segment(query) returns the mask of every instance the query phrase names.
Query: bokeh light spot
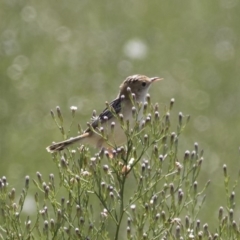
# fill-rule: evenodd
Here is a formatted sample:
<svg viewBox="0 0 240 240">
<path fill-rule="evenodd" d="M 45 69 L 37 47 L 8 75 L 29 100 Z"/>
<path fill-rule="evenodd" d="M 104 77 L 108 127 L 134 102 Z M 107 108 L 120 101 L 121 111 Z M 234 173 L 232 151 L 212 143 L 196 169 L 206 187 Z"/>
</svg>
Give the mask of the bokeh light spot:
<svg viewBox="0 0 240 240">
<path fill-rule="evenodd" d="M 202 132 L 207 131 L 205 130 L 209 129 L 210 125 L 210 122 L 208 117 L 201 115 L 200 115 L 196 117 L 193 122 L 194 127 L 197 131 Z"/>
<path fill-rule="evenodd" d="M 19 80 L 21 78 L 23 70 L 21 66 L 17 64 L 14 64 L 10 66 L 7 70 L 7 75 L 8 75 L 10 79 L 15 80 Z"/>
<path fill-rule="evenodd" d="M 138 39 L 131 39 L 133 40 L 129 40 L 124 46 L 124 48 L 123 50 L 126 56 L 133 59 L 144 59 L 146 56 L 148 52 L 148 48 L 147 46 L 142 40 Z"/>
<path fill-rule="evenodd" d="M 0 119 L 2 119 L 8 116 L 9 112 L 9 107 L 7 101 L 3 99 L 0 99 L 0 113 L 1 113 L 0 115 Z"/>
<path fill-rule="evenodd" d="M 13 30 L 8 29 L 6 30 L 5 30 L 1 36 L 1 44 L 2 52 L 6 55 L 10 56 L 16 54 L 20 51 L 20 47 L 18 42 L 16 38 L 17 32 Z"/>
<path fill-rule="evenodd" d="M 220 3 L 222 8 L 224 8 L 229 9 L 234 7 L 238 4 L 238 0 L 221 0 Z"/>
<path fill-rule="evenodd" d="M 23 207 L 23 212 L 27 214 L 27 215 L 31 215 L 36 213 L 36 203 L 34 197 L 32 195 L 28 194 L 25 199 Z"/>
<path fill-rule="evenodd" d="M 235 53 L 235 50 L 233 45 L 228 41 L 220 41 L 222 42 L 218 42 L 215 47 L 215 54 L 218 59 L 222 61 L 226 61 L 230 60 L 234 57 Z"/>
<path fill-rule="evenodd" d="M 198 90 L 195 93 L 194 91 L 194 96 L 192 98 L 191 102 L 194 108 L 198 110 L 203 110 L 207 108 L 208 108 L 210 102 L 210 98 L 208 93 L 204 91 Z"/>
<path fill-rule="evenodd" d="M 30 6 L 26 6 L 22 9 L 21 14 L 21 16 L 24 21 L 29 22 L 30 22 L 36 19 L 37 15 L 37 13 L 34 7 Z"/>
<path fill-rule="evenodd" d="M 21 68 L 25 70 L 29 65 L 29 60 L 26 56 L 22 55 L 18 55 L 14 60 L 13 63 L 17 65 L 21 66 Z"/>
<path fill-rule="evenodd" d="M 64 26 L 60 26 L 62 27 L 57 28 L 55 32 L 56 39 L 60 42 L 64 42 L 69 41 L 69 40 L 71 36 L 71 30 L 68 28 Z"/>
<path fill-rule="evenodd" d="M 220 160 L 218 155 L 214 152 L 210 152 L 208 155 L 208 161 L 205 161 L 203 165 L 201 166 L 203 166 L 203 170 L 207 172 L 208 174 L 212 174 L 213 173 L 219 169 Z"/>
<path fill-rule="evenodd" d="M 123 76 L 131 75 L 130 74 L 131 72 L 133 67 L 131 63 L 132 62 L 130 62 L 126 60 L 123 60 L 118 63 L 118 67 L 119 73 Z"/>
</svg>

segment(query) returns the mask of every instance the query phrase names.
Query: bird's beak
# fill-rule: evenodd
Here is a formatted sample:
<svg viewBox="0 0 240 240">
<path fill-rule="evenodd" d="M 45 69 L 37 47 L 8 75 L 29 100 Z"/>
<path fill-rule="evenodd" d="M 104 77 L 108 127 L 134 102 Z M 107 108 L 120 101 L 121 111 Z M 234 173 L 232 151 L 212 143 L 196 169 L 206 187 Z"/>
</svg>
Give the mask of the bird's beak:
<svg viewBox="0 0 240 240">
<path fill-rule="evenodd" d="M 150 78 L 151 83 L 156 82 L 164 79 L 162 78 L 157 77 L 154 77 Z"/>
</svg>

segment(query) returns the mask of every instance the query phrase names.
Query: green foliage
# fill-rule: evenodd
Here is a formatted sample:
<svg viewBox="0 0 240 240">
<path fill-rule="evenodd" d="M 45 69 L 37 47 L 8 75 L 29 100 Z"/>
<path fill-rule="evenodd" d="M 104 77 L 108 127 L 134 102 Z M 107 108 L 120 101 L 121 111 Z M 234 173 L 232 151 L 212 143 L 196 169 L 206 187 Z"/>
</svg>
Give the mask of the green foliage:
<svg viewBox="0 0 240 240">
<path fill-rule="evenodd" d="M 177 107 L 171 112 L 171 116 L 175 116 L 180 108 L 184 113 L 191 113 L 191 122 L 181 138 L 178 146 L 179 156 L 196 141 L 204 148 L 205 160 L 198 182 L 199 186 L 203 186 L 206 180 L 211 178 L 213 185 L 206 200 L 206 211 L 199 215 L 203 222 L 208 222 L 211 226 L 215 224 L 215 205 L 224 206 L 224 190 L 219 169 L 224 163 L 228 163 L 228 171 L 235 176 L 239 165 L 238 153 L 240 125 L 240 112 L 238 107 L 240 87 L 239 82 L 240 71 L 239 62 L 240 17 L 239 0 L 201 1 L 95 1 L 80 0 L 62 1 L 48 1 L 2 0 L 0 4 L 0 59 L 0 157 L 0 176 L 7 176 L 10 188 L 15 187 L 17 197 L 22 186 L 21 180 L 28 174 L 32 180 L 36 171 L 40 171 L 45 181 L 49 173 L 55 173 L 55 182 L 58 183 L 55 167 L 44 148 L 52 141 L 61 140 L 62 135 L 55 127 L 47 110 L 59 105 L 64 110 L 75 104 L 78 108 L 76 115 L 77 122 L 83 124 L 88 121 L 92 110 L 101 111 L 106 100 L 110 101 L 116 97 L 119 85 L 127 76 L 139 73 L 150 77 L 157 76 L 166 79 L 151 89 L 152 98 L 159 103 L 159 108 L 166 104 L 170 98 L 175 97 Z M 77 134 L 77 123 L 71 129 L 71 137 Z M 63 115 L 65 126 L 69 126 L 67 113 Z M 236 189 L 236 204 L 240 205 L 239 194 Z M 31 186 L 27 198 L 33 195 Z M 173 126 L 177 118 L 171 117 Z"/>
<path fill-rule="evenodd" d="M 180 113 L 176 132 L 172 132 L 171 128 L 170 113 L 174 103 L 174 99 L 171 100 L 170 105 L 163 113 L 159 112 L 158 104 L 152 104 L 149 95 L 144 106 L 144 120 L 141 125 L 137 121 L 133 129 L 119 117 L 118 118 L 127 137 L 127 146 L 116 148 L 110 152 L 106 150 L 102 150 L 93 156 L 86 146 L 81 146 L 76 150 L 69 149 L 59 154 L 52 154 L 52 159 L 59 177 L 50 174 L 48 179 L 44 179 L 38 171 L 37 178 L 33 180 L 34 184 L 36 211 L 33 217 L 27 216 L 22 212 L 30 184 L 29 176 L 25 177 L 25 184 L 19 199 L 16 196 L 16 190 L 9 187 L 6 177 L 2 177 L 0 181 L 0 208 L 1 212 L 0 229 L 0 239 L 104 239 L 223 239 L 239 239 L 239 228 L 233 216 L 235 205 L 235 195 L 234 191 L 238 183 L 237 179 L 230 194 L 229 177 L 227 173 L 227 166 L 223 167 L 225 188 L 227 197 L 227 207 L 219 207 L 219 215 L 212 232 L 209 230 L 208 223 L 201 225 L 198 212 L 204 212 L 204 203 L 206 196 L 206 190 L 209 185 L 209 181 L 203 186 L 198 185 L 198 179 L 203 161 L 203 151 L 199 151 L 198 144 L 194 143 L 194 148 L 191 152 L 187 150 L 182 157 L 178 150 L 179 138 L 189 120 Z M 58 106 L 56 115 L 51 111 L 52 116 L 62 134 L 67 137 L 63 125 L 63 119 L 61 111 Z M 134 102 L 133 117 L 137 117 L 140 105 Z M 107 140 L 107 134 L 100 128 L 95 131 Z M 76 109 L 72 107 L 72 116 L 74 120 Z"/>
</svg>

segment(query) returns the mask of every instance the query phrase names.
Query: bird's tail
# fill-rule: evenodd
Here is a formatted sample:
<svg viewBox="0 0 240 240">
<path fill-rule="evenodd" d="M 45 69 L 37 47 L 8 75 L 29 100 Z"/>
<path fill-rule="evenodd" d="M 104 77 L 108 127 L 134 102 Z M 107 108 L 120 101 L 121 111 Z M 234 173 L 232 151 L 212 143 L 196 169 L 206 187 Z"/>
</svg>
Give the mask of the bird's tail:
<svg viewBox="0 0 240 240">
<path fill-rule="evenodd" d="M 71 145 L 89 136 L 89 132 L 85 133 L 79 136 L 72 138 L 56 143 L 54 143 L 46 148 L 47 151 L 51 153 L 60 151 L 64 149 L 70 145 Z"/>
</svg>

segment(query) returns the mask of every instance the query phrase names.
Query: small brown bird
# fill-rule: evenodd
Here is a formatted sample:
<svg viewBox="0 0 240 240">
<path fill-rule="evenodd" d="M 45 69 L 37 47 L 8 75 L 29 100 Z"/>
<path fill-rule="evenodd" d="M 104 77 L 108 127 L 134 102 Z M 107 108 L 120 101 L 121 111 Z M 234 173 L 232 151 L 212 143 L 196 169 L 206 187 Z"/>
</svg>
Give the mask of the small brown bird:
<svg viewBox="0 0 240 240">
<path fill-rule="evenodd" d="M 122 144 L 126 141 L 126 136 L 124 132 L 118 119 L 116 119 L 116 114 L 122 114 L 124 120 L 129 120 L 130 126 L 134 125 L 134 119 L 132 114 L 132 110 L 133 104 L 131 100 L 129 92 L 135 95 L 136 102 L 140 102 L 144 103 L 147 94 L 150 87 L 152 83 L 162 80 L 162 78 L 156 77 L 149 78 L 149 77 L 142 75 L 134 75 L 126 78 L 120 86 L 120 90 L 118 94 L 116 99 L 112 101 L 109 105 L 114 110 L 115 114 L 112 113 L 114 112 L 108 109 L 110 108 L 105 108 L 101 114 L 93 119 L 91 123 L 91 127 L 87 128 L 82 135 L 77 136 L 57 143 L 54 143 L 46 148 L 48 152 L 55 152 L 60 151 L 72 144 L 78 142 L 85 144 L 90 144 L 98 148 L 108 148 L 110 143 L 115 146 L 118 146 Z M 100 135 L 90 129 L 97 129 L 99 126 L 99 122 L 107 136 L 107 141 Z M 141 120 L 142 116 L 142 109 L 139 110 L 138 116 L 138 120 Z M 114 132 L 111 131 L 111 125 L 114 125 Z"/>
</svg>

